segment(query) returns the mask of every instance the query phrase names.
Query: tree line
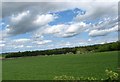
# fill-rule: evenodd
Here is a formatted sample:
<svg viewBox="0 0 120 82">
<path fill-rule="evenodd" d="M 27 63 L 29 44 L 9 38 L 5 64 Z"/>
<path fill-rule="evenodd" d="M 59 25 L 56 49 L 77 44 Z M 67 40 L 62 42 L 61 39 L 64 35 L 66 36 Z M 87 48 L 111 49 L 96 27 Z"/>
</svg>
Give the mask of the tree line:
<svg viewBox="0 0 120 82">
<path fill-rule="evenodd" d="M 82 46 L 69 48 L 70 47 L 66 48 L 62 48 L 49 50 L 43 50 L 39 51 L 41 50 L 31 51 L 19 52 L 21 51 L 12 53 L 7 53 L 7 55 L 5 55 L 5 58 L 11 58 L 20 57 L 31 56 L 35 56 L 42 55 L 40 56 L 49 55 L 57 55 L 71 53 L 76 54 L 80 54 L 88 52 L 100 52 L 111 51 L 115 51 L 120 50 L 120 41 L 115 42 L 103 44 L 99 44 L 86 46 Z"/>
</svg>

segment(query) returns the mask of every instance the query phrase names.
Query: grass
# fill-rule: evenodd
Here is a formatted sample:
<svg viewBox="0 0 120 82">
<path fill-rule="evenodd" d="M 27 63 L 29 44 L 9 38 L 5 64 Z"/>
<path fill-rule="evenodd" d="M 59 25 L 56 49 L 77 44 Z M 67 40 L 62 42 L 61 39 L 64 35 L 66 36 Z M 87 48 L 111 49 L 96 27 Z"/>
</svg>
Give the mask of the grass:
<svg viewBox="0 0 120 82">
<path fill-rule="evenodd" d="M 2 81 L 2 59 L 1 61 L 2 57 L 2 54 L 0 54 L 0 82 Z"/>
<path fill-rule="evenodd" d="M 8 54 L 0 54 L 0 57 L 4 57 Z"/>
<path fill-rule="evenodd" d="M 63 55 L 45 56 L 29 57 L 19 58 L 15 59 L 3 60 L 3 80 L 53 80 L 54 77 L 57 76 L 65 75 L 77 77 L 83 76 L 87 77 L 91 77 L 92 76 L 98 78 L 106 78 L 105 71 L 106 69 L 110 69 L 111 70 L 116 71 L 118 64 L 117 65 L 118 59 L 118 53 L 117 51 L 113 51 L 111 52 L 101 52 L 97 53 L 79 54 L 73 55 L 71 54 L 67 55 Z"/>
<path fill-rule="evenodd" d="M 0 56 L 1 57 L 2 57 L 1 53 Z"/>
<path fill-rule="evenodd" d="M 0 60 L 0 82 L 2 81 L 2 60 Z"/>
</svg>

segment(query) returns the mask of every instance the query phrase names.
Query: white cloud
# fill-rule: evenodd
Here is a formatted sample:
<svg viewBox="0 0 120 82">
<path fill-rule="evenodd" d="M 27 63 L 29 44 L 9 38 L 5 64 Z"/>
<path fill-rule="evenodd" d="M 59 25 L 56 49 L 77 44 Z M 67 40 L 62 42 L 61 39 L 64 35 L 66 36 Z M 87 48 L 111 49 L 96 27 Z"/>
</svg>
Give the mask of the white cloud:
<svg viewBox="0 0 120 82">
<path fill-rule="evenodd" d="M 31 32 L 42 27 L 40 27 L 45 25 L 52 21 L 56 18 L 56 16 L 52 15 L 51 14 L 48 14 L 49 12 L 60 12 L 60 11 L 63 11 L 68 9 L 73 9 L 73 8 L 80 8 L 80 9 L 86 10 L 86 12 L 85 15 L 79 15 L 75 18 L 75 21 L 77 21 L 79 22 L 83 20 L 91 19 L 91 20 L 96 19 L 97 17 L 103 17 L 105 16 L 108 15 L 108 16 L 117 15 L 117 8 L 118 6 L 117 6 L 117 2 L 100 2 L 95 0 L 94 2 L 93 0 L 89 0 L 89 1 L 87 1 L 87 2 L 81 1 L 78 3 L 78 2 L 73 2 L 71 1 L 71 2 L 68 2 L 68 4 L 65 3 L 63 1 L 62 3 L 52 3 L 52 2 L 44 2 L 44 3 L 41 3 L 39 2 L 39 3 L 29 3 L 28 1 L 27 3 L 17 3 L 15 4 L 15 3 L 3 3 L 3 15 L 7 16 L 6 15 L 9 16 L 8 14 L 15 13 L 15 12 L 19 12 L 19 14 L 16 15 L 15 14 L 16 18 L 13 17 L 14 18 L 14 20 L 21 20 L 23 18 L 23 20 L 18 23 L 18 24 L 15 25 L 11 25 L 9 26 L 10 29 L 9 31 L 8 34 L 11 34 L 11 35 L 23 34 L 23 33 Z M 69 25 L 69 29 L 62 30 L 62 31 L 66 31 L 64 33 L 59 31 L 61 31 L 61 28 L 59 29 L 59 27 L 55 28 L 54 27 L 50 29 L 48 28 L 48 30 L 46 30 L 46 33 L 58 33 L 59 32 L 59 34 L 62 34 L 63 33 L 63 37 L 72 36 L 78 34 L 79 32 L 76 33 L 76 31 L 81 31 L 79 29 L 81 29 L 82 26 L 79 26 L 79 25 L 72 25 L 71 26 Z M 24 18 L 24 16 L 26 16 L 27 14 L 30 14 L 28 18 Z M 28 10 L 25 9 L 31 9 L 32 11 L 30 11 L 28 12 Z M 65 25 L 66 28 L 68 27 L 68 25 Z M 21 13 L 20 12 L 25 11 L 25 12 Z M 11 11 L 9 11 L 10 9 L 9 8 L 11 8 Z M 43 30 L 39 31 L 42 32 Z M 26 12 L 27 14 L 24 13 Z M 15 8 L 14 6 L 16 6 Z M 111 8 L 110 10 L 109 8 Z"/>
<path fill-rule="evenodd" d="M 96 36 L 103 36 L 108 34 L 109 33 L 118 31 L 118 26 L 115 26 L 115 27 L 107 29 L 101 30 L 91 30 L 89 33 L 89 35 L 93 37 Z"/>
<path fill-rule="evenodd" d="M 70 25 L 66 31 L 66 33 L 75 33 L 79 31 L 83 31 L 81 30 L 84 29 L 86 26 L 86 24 L 82 22 L 78 23 L 77 23 Z"/>
<path fill-rule="evenodd" d="M 19 22 L 20 21 L 28 15 L 30 14 L 30 11 L 24 11 L 26 12 L 19 13 L 19 14 L 15 16 L 14 13 L 11 17 L 11 21 L 14 22 Z"/>
<path fill-rule="evenodd" d="M 93 1 L 93 3 L 90 3 L 89 6 L 85 7 L 86 13 L 84 15 L 78 14 L 75 18 L 74 20 L 80 22 L 78 21 L 88 20 L 90 21 L 93 20 L 91 21 L 95 20 L 108 16 L 112 17 L 113 16 L 117 16 L 118 14 L 118 2 L 98 2 L 94 1 L 96 2 Z"/>
<path fill-rule="evenodd" d="M 18 45 L 13 48 L 23 48 L 25 46 L 23 45 Z"/>
<path fill-rule="evenodd" d="M 4 44 L 0 44 L 0 47 L 4 47 L 6 45 Z"/>
<path fill-rule="evenodd" d="M 47 15 L 38 15 L 34 21 L 33 22 L 34 24 L 39 25 L 45 25 L 54 20 L 55 18 L 56 17 L 50 14 L 45 14 Z"/>
<path fill-rule="evenodd" d="M 93 40 L 89 39 L 88 38 L 88 42 L 91 42 Z"/>
<path fill-rule="evenodd" d="M 54 20 L 56 17 L 50 14 L 42 15 L 44 14 L 37 16 L 33 16 L 32 13 L 31 15 L 29 11 L 28 11 L 21 13 L 16 16 L 18 17 L 12 17 L 12 20 L 10 20 L 10 24 L 8 26 L 5 30 L 6 30 L 6 35 L 9 36 L 13 36 L 21 34 L 23 34 L 35 31 L 35 30 L 40 28 L 45 25 L 46 25 L 50 22 Z M 28 14 L 30 15 L 27 15 Z M 28 18 L 25 18 L 26 17 Z"/>
<path fill-rule="evenodd" d="M 94 37 L 95 36 L 103 36 L 109 34 L 109 33 L 118 32 L 120 29 L 118 26 L 119 21 L 118 18 L 119 17 L 110 17 L 106 18 L 103 18 L 105 19 L 101 20 L 95 24 L 89 24 L 89 28 L 88 28 L 84 31 L 88 32 L 90 36 Z"/>
<path fill-rule="evenodd" d="M 66 28 L 67 25 L 61 24 L 58 25 L 48 26 L 46 26 L 48 27 L 44 29 L 43 34 L 54 34 L 59 33 L 65 28 Z"/>
<path fill-rule="evenodd" d="M 118 22 L 116 18 L 118 13 L 117 10 L 118 10 L 118 6 L 116 2 L 112 2 L 112 3 L 107 1 L 93 0 L 86 1 L 82 0 L 83 1 L 75 2 L 70 1 L 66 0 L 69 2 L 67 3 L 61 2 L 61 4 L 58 0 L 59 3 L 41 2 L 34 3 L 28 2 L 24 3 L 14 3 L 10 2 L 6 3 L 3 3 L 2 7 L 3 13 L 2 11 L 3 17 L 9 19 L 6 29 L 1 32 L 2 38 L 0 35 L 0 40 L 6 36 L 8 36 L 9 39 L 12 36 L 28 33 L 32 34 L 32 36 L 35 36 L 30 39 L 24 38 L 18 39 L 8 40 L 5 42 L 5 47 L 10 49 L 17 48 L 15 49 L 22 48 L 20 49 L 31 48 L 37 48 L 37 44 L 38 45 L 42 46 L 48 43 L 50 43 L 51 45 L 52 40 L 46 40 L 42 39 L 46 37 L 43 36 L 47 34 L 53 35 L 57 37 L 63 37 L 67 38 L 68 37 L 72 37 L 83 32 L 88 32 L 89 36 L 93 39 L 89 39 L 84 42 L 82 42 L 79 44 L 80 41 L 75 44 L 74 46 L 79 45 L 88 45 L 89 43 L 93 44 L 95 43 L 106 42 L 104 41 L 97 41 L 92 38 L 94 38 L 93 36 L 103 36 L 113 32 L 117 32 L 119 29 L 117 25 Z M 78 8 L 86 11 L 85 15 L 82 15 L 80 14 L 76 16 L 72 22 L 71 20 L 72 23 L 64 24 L 60 24 L 49 26 L 51 25 L 47 24 L 55 20 L 57 18 L 56 17 L 53 12 L 58 12 L 70 9 L 75 9 L 73 8 Z M 62 47 L 66 46 L 70 46 L 74 43 L 66 42 L 62 46 Z M 82 20 L 90 20 L 87 22 L 92 22 L 91 24 L 87 24 Z M 94 22 L 97 22 L 96 24 L 92 24 L 93 23 L 93 20 L 95 20 Z M 100 21 L 96 21 L 97 18 L 101 20 Z M 54 14 L 48 14 L 52 12 Z M 0 43 L 2 46 L 4 43 Z M 115 41 L 113 40 L 108 40 L 111 41 Z M 57 47 L 57 45 L 54 46 Z"/>
<path fill-rule="evenodd" d="M 5 39 L 3 38 L 7 36 L 7 30 L 0 30 L 0 40 L 1 40 Z"/>
<path fill-rule="evenodd" d="M 87 27 L 89 26 L 85 23 L 81 22 L 79 23 L 65 24 L 61 24 L 50 26 L 49 25 L 44 28 L 42 32 L 39 31 L 42 29 L 36 30 L 38 31 L 34 33 L 37 33 L 35 35 L 39 36 L 40 34 L 40 36 L 46 34 L 53 34 L 54 36 L 61 37 L 71 37 L 82 32 L 87 28 L 85 27 Z"/>
<path fill-rule="evenodd" d="M 33 43 L 40 45 L 42 45 L 52 42 L 52 40 L 42 40 L 40 41 L 33 41 Z"/>
<path fill-rule="evenodd" d="M 0 47 L 4 47 L 3 51 L 19 51 L 31 50 L 32 49 L 33 50 L 39 48 L 40 48 L 46 44 L 52 42 L 52 40 L 42 40 L 31 38 L 32 39 L 25 38 L 22 38 L 18 39 L 6 39 L 6 41 L 3 45 L 3 43 L 0 43 Z M 12 49 L 13 50 L 11 50 L 11 49 Z"/>
<path fill-rule="evenodd" d="M 81 22 L 79 23 L 75 23 L 68 25 L 66 26 L 68 27 L 64 27 L 64 30 L 63 30 L 59 33 L 58 34 L 59 37 L 71 37 L 76 35 L 79 34 L 85 30 L 88 26 L 86 23 Z"/>
<path fill-rule="evenodd" d="M 21 38 L 19 39 L 5 39 L 4 43 L 5 45 L 4 49 L 11 49 L 24 47 L 28 45 L 31 41 L 30 39 L 25 38 Z"/>
<path fill-rule="evenodd" d="M 20 43 L 24 43 L 30 41 L 30 39 L 24 38 L 20 38 L 22 39 L 17 39 L 13 40 L 13 42 Z"/>
<path fill-rule="evenodd" d="M 28 48 L 32 48 L 34 46 L 25 46 Z"/>
<path fill-rule="evenodd" d="M 65 46 L 71 46 L 71 43 L 70 42 L 66 42 Z"/>
</svg>

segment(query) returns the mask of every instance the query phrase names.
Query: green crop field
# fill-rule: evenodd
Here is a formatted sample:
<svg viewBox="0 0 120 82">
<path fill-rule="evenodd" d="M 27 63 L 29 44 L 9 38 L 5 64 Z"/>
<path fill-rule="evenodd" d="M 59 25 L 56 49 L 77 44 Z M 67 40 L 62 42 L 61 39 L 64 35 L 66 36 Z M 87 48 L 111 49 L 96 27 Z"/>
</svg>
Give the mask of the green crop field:
<svg viewBox="0 0 120 82">
<path fill-rule="evenodd" d="M 0 56 L 1 57 L 2 57 L 1 53 Z"/>
<path fill-rule="evenodd" d="M 0 60 L 0 82 L 1 82 L 2 78 L 2 60 Z"/>
<path fill-rule="evenodd" d="M 3 80 L 54 80 L 52 79 L 56 76 L 65 75 L 79 77 L 79 76 L 83 76 L 87 77 L 92 76 L 98 78 L 106 78 L 105 71 L 107 69 L 109 69 L 115 71 L 117 70 L 118 62 L 118 52 L 116 51 L 113 51 L 109 52 L 100 52 L 96 53 L 78 54 L 60 55 L 49 56 L 45 56 L 27 57 L 13 59 L 3 60 Z"/>
</svg>

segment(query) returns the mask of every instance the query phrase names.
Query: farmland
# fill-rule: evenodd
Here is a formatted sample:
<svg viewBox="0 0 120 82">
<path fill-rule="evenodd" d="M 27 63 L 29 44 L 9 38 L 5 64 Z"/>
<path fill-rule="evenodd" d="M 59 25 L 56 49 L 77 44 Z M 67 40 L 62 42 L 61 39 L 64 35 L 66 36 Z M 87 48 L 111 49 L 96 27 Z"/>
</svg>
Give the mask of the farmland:
<svg viewBox="0 0 120 82">
<path fill-rule="evenodd" d="M 92 76 L 97 78 L 99 79 L 103 78 L 104 79 L 106 78 L 105 71 L 107 69 L 114 70 L 112 71 L 117 71 L 118 63 L 118 51 L 110 51 L 108 52 L 97 52 L 93 53 L 77 54 L 67 54 L 59 55 L 41 56 L 25 57 L 19 58 L 15 58 L 11 59 L 3 60 L 2 65 L 3 63 L 3 80 L 54 80 L 52 79 L 56 76 L 67 75 L 69 76 L 70 75 L 76 77 L 83 76 L 88 77 Z"/>
<path fill-rule="evenodd" d="M 0 82 L 2 79 L 2 60 L 0 58 Z"/>
</svg>

